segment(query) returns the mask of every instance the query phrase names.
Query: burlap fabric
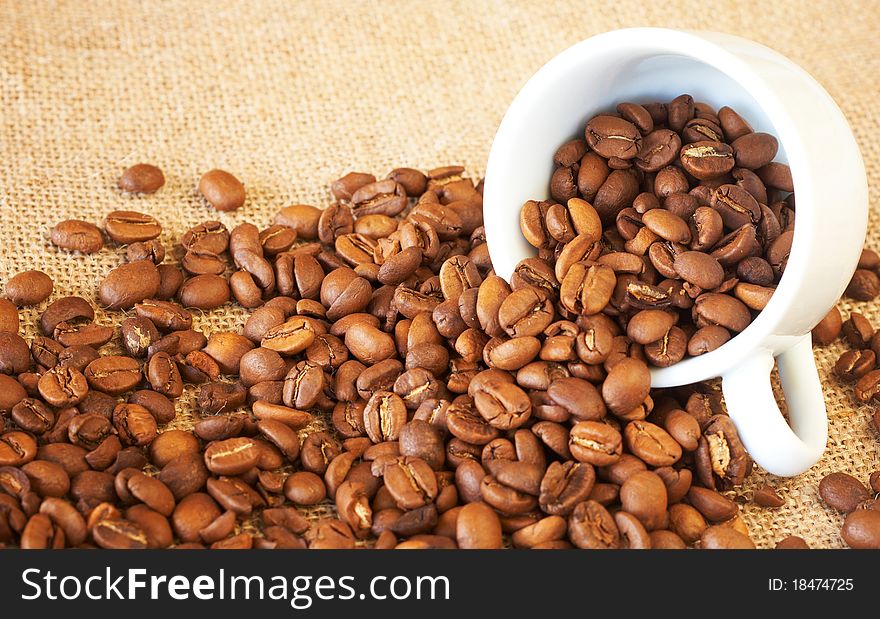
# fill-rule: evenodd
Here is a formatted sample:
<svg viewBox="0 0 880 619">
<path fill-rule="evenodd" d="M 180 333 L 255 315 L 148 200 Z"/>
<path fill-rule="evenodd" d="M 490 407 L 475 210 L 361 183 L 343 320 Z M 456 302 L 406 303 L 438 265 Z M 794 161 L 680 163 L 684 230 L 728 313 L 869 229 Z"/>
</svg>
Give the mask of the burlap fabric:
<svg viewBox="0 0 880 619">
<path fill-rule="evenodd" d="M 876 106 L 880 68 L 877 2 L 809 1 L 578 1 L 394 2 L 224 0 L 220 2 L 62 2 L 5 0 L 0 8 L 0 283 L 23 269 L 41 268 L 54 277 L 57 297 L 67 293 L 92 297 L 97 282 L 123 259 L 122 249 L 111 247 L 91 257 L 59 252 L 48 243 L 48 229 L 59 220 L 74 217 L 100 223 L 109 210 L 131 208 L 154 214 L 165 226 L 163 240 L 169 246 L 187 227 L 213 217 L 231 226 L 244 220 L 266 225 L 279 207 L 298 202 L 328 205 L 330 181 L 353 168 L 382 175 L 399 164 L 426 169 L 446 163 L 462 163 L 477 177 L 483 170 L 493 135 L 507 105 L 527 78 L 554 54 L 585 37 L 614 28 L 642 25 L 721 30 L 749 37 L 773 47 L 804 66 L 829 90 L 847 115 L 864 152 L 875 206 L 880 182 L 880 129 Z M 812 471 L 793 480 L 773 479 L 758 470 L 740 494 L 749 500 L 753 489 L 766 480 L 781 490 L 787 505 L 772 512 L 746 503 L 743 510 L 753 537 L 764 547 L 789 534 L 801 535 L 814 547 L 839 547 L 841 517 L 820 505 L 815 487 L 824 474 L 843 469 L 864 480 L 880 465 L 880 442 L 868 423 L 872 406 L 859 406 L 829 372 L 843 345 L 815 351 L 826 389 L 832 434 L 825 459 Z M 204 205 L 195 192 L 199 174 L 213 167 L 230 170 L 246 183 L 247 205 L 235 214 L 218 214 Z M 159 164 L 168 184 L 154 197 L 129 197 L 114 188 L 121 169 L 140 160 Z M 196 317 L 197 329 L 238 329 L 248 314 L 235 305 Z M 880 326 L 880 303 L 841 303 L 844 314 L 856 308 Z M 191 423 L 185 398 L 176 425 Z M 99 322 L 118 324 L 120 316 L 99 313 Z M 42 309 L 23 311 L 24 322 L 30 324 Z M 869 246 L 878 247 L 879 227 L 870 233 Z"/>
</svg>

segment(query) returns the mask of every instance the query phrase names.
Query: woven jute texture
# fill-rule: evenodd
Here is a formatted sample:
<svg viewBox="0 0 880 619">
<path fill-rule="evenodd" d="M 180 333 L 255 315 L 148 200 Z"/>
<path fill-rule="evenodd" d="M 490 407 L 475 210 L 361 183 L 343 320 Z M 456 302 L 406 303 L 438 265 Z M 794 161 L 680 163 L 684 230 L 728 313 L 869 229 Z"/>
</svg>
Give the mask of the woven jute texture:
<svg viewBox="0 0 880 619">
<path fill-rule="evenodd" d="M 221 2 L 3 0 L 0 11 L 0 284 L 22 269 L 42 268 L 56 280 L 54 298 L 70 293 L 92 297 L 98 280 L 123 260 L 123 249 L 110 247 L 91 257 L 57 251 L 48 243 L 48 230 L 59 220 L 76 217 L 98 223 L 113 209 L 135 209 L 155 215 L 164 225 L 166 247 L 187 228 L 206 219 L 221 219 L 229 228 L 243 220 L 266 225 L 278 208 L 294 203 L 329 204 L 328 182 L 353 168 L 382 175 L 399 164 L 425 169 L 449 163 L 464 164 L 475 177 L 482 173 L 494 132 L 510 100 L 530 75 L 557 52 L 590 35 L 624 26 L 657 26 L 719 30 L 748 37 L 775 48 L 802 65 L 826 87 L 845 112 L 861 145 L 871 183 L 872 223 L 877 223 L 880 162 L 877 77 L 880 73 L 880 14 L 875 1 L 664 1 L 627 0 L 390 2 L 225 0 Z M 829 372 L 843 345 L 815 351 L 826 393 L 832 433 L 825 458 L 810 472 L 794 479 L 773 479 L 758 469 L 740 494 L 748 500 L 759 483 L 771 482 L 786 499 L 785 507 L 770 511 L 745 503 L 744 516 L 758 545 L 769 546 L 788 534 L 801 535 L 814 547 L 839 547 L 841 518 L 818 501 L 817 482 L 827 472 L 844 470 L 864 480 L 880 465 L 880 439 L 868 424 L 871 407 L 857 404 Z M 195 191 L 200 174 L 216 166 L 231 171 L 246 183 L 246 207 L 230 215 L 207 209 Z M 168 184 L 154 196 L 125 196 L 114 186 L 122 168 L 145 160 L 163 168 Z M 235 304 L 196 317 L 196 329 L 238 329 L 248 314 Z M 841 303 L 842 312 L 862 311 L 880 327 L 880 303 Z M 176 424 L 192 423 L 184 397 Z M 31 324 L 43 307 L 22 311 L 23 323 Z M 122 316 L 99 313 L 98 322 L 117 325 Z M 868 246 L 880 247 L 880 225 L 869 234 Z M 23 334 L 30 339 L 36 333 L 29 325 Z"/>
</svg>

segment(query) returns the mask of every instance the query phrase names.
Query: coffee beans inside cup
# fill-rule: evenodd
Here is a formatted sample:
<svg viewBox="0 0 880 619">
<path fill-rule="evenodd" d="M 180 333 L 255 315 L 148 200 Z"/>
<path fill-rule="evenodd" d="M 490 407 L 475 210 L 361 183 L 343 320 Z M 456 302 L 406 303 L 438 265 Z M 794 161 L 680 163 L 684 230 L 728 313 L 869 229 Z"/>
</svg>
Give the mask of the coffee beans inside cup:
<svg viewBox="0 0 880 619">
<path fill-rule="evenodd" d="M 667 104 L 622 102 L 611 112 L 601 113 L 588 120 L 583 136 L 562 144 L 555 155 L 548 200 L 526 202 L 519 213 L 522 232 L 539 253 L 518 267 L 553 274 L 549 285 L 559 289 L 558 316 L 569 321 L 595 315 L 629 337 L 633 355 L 656 367 L 667 367 L 685 358 L 713 351 L 746 328 L 769 301 L 784 272 L 792 244 L 796 208 L 789 167 L 773 161 L 779 147 L 774 135 L 754 132 L 746 120 L 729 107 L 715 109 L 684 94 Z"/>
</svg>

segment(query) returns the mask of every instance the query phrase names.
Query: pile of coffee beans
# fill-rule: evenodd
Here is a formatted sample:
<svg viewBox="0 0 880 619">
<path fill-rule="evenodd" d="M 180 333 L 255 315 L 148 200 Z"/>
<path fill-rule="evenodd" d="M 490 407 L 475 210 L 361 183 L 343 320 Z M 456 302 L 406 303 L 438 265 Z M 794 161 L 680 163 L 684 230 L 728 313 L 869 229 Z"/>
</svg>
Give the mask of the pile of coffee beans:
<svg viewBox="0 0 880 619">
<path fill-rule="evenodd" d="M 588 121 L 584 136 L 562 144 L 554 156 L 555 169 L 550 184 L 551 200 L 525 202 L 519 219 L 524 236 L 538 251 L 538 258 L 522 263 L 521 270 L 539 274 L 546 288 L 559 287 L 558 315 L 568 320 L 585 315 L 611 329 L 625 332 L 632 344 L 634 355 L 657 367 L 668 367 L 688 355 L 697 356 L 714 350 L 745 329 L 769 301 L 785 269 L 792 243 L 796 209 L 789 166 L 773 161 L 779 145 L 773 135 L 756 132 L 730 107 L 715 109 L 684 94 L 667 103 L 620 103 L 615 112 L 597 115 Z"/>
<path fill-rule="evenodd" d="M 576 140 L 557 154 L 553 204 L 531 206 L 523 225 L 527 235 L 545 234 L 540 257 L 522 261 L 509 284 L 493 273 L 482 226 L 482 187 L 455 165 L 427 171 L 398 167 L 383 179 L 355 171 L 331 183 L 332 204 L 324 209 L 300 204 L 283 207 L 267 227 L 207 221 L 186 231 L 173 247 L 162 246 L 160 221 L 137 211 L 109 212 L 101 227 L 70 219 L 50 231 L 58 248 L 91 254 L 109 242 L 125 246 L 125 261 L 105 275 L 92 299 L 54 295 L 52 278 L 38 271 L 21 272 L 7 282 L 0 312 L 0 546 L 136 548 L 501 548 L 753 548 L 735 493 L 753 467 L 716 390 L 706 384 L 652 392 L 647 362 L 665 358 L 679 332 L 689 336 L 680 307 L 657 298 L 711 299 L 691 320 L 700 331 L 714 326 L 731 336 L 729 308 L 743 304 L 741 283 L 771 290 L 785 263 L 765 259 L 793 220 L 793 200 L 761 200 L 755 221 L 743 222 L 722 246 L 762 248 L 729 264 L 712 255 L 723 241 L 691 247 L 690 226 L 654 211 L 687 220 L 670 205 L 692 203 L 735 221 L 739 210 L 714 195 L 728 171 L 745 192 L 785 190 L 786 169 L 767 160 L 767 138 L 742 139 L 749 127 L 725 107 L 716 114 L 680 98 L 668 104 L 620 107 L 622 119 L 591 121 L 590 148 Z M 719 176 L 708 150 L 675 147 L 685 171 L 664 163 L 653 171 L 629 166 L 644 142 L 658 141 L 665 123 L 686 146 L 696 134 L 719 127 L 713 149 L 734 163 Z M 220 210 L 237 210 L 245 201 L 244 186 L 229 173 L 213 170 L 198 183 L 206 202 Z M 191 310 L 221 311 L 232 302 L 251 311 L 241 331 L 198 331 Z M 118 184 L 126 192 L 153 193 L 165 185 L 162 171 L 147 163 L 125 170 Z M 32 341 L 21 338 L 19 307 L 38 306 L 40 313 Z M 559 197 L 563 174 L 593 183 L 597 191 Z M 623 189 L 668 178 L 668 189 L 617 201 Z M 668 294 L 657 274 L 668 250 L 678 282 Z M 94 306 L 126 313 L 118 327 L 97 323 Z M 175 423 L 183 398 L 194 392 L 194 423 Z M 722 283 L 703 281 L 707 257 L 722 265 Z M 780 497 L 768 487 L 753 497 L 758 505 L 779 506 Z M 644 154 L 655 166 L 666 158 L 661 143 Z M 625 240 L 618 215 L 628 209 L 633 235 Z M 805 547 L 802 539 L 786 538 L 777 547 Z M 638 202 L 663 201 L 663 207 L 636 209 Z M 683 190 L 694 175 L 700 190 Z"/>
</svg>

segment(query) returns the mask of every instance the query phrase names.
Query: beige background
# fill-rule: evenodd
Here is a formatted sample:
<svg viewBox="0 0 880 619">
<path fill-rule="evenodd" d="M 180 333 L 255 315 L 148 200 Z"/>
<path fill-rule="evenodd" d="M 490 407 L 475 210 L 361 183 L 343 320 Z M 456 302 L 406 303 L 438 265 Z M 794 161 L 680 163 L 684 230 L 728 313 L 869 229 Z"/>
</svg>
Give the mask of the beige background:
<svg viewBox="0 0 880 619">
<path fill-rule="evenodd" d="M 277 208 L 294 202 L 329 203 L 328 182 L 353 168 L 383 175 L 397 164 L 426 168 L 448 163 L 463 163 L 475 176 L 482 173 L 494 131 L 508 103 L 528 77 L 553 55 L 584 37 L 613 28 L 644 25 L 720 30 L 749 37 L 779 50 L 809 70 L 831 93 L 849 118 L 865 155 L 874 206 L 880 186 L 880 126 L 877 107 L 880 66 L 878 2 L 804 1 L 587 1 L 381 2 L 331 1 L 115 2 L 3 0 L 0 13 L 0 284 L 20 270 L 40 267 L 55 277 L 56 293 L 93 295 L 95 283 L 121 260 L 121 251 L 111 247 L 92 257 L 75 257 L 52 249 L 46 231 L 59 220 L 77 216 L 98 223 L 112 209 L 133 208 L 154 214 L 166 225 L 166 243 L 197 222 L 217 217 L 229 225 L 246 220 L 265 225 Z M 817 355 L 826 381 L 832 436 L 821 470 L 846 470 L 865 480 L 880 464 L 880 443 L 868 420 L 873 407 L 859 406 L 827 373 L 842 348 L 839 344 Z M 792 480 L 770 480 L 787 499 L 786 507 L 773 511 L 744 507 L 754 538 L 767 546 L 789 533 L 802 535 L 814 546 L 838 547 L 841 518 L 816 502 L 817 471 Z M 200 174 L 213 166 L 230 170 L 245 182 L 249 201 L 239 213 L 219 216 L 201 203 L 194 189 Z M 132 199 L 114 188 L 120 170 L 140 160 L 156 163 L 164 170 L 168 183 L 156 196 Z M 241 324 L 245 314 L 236 307 L 197 319 L 207 329 Z M 880 304 L 842 305 L 860 309 L 880 324 Z M 764 475 L 758 471 L 742 494 L 747 497 Z M 101 322 L 118 322 L 119 316 L 99 316 Z M 27 320 L 36 316 L 39 308 L 24 313 Z"/>
</svg>

